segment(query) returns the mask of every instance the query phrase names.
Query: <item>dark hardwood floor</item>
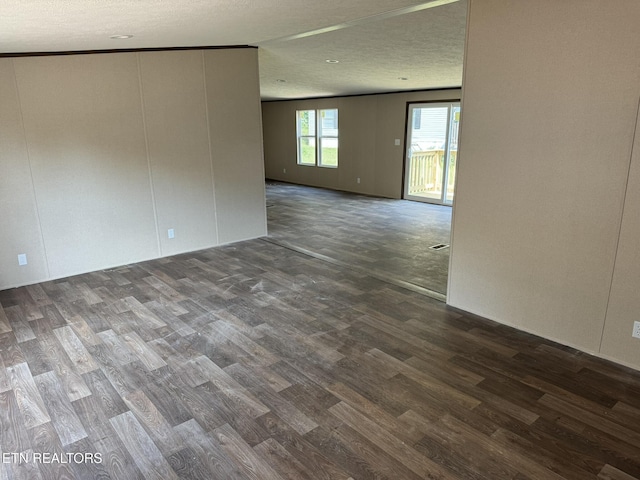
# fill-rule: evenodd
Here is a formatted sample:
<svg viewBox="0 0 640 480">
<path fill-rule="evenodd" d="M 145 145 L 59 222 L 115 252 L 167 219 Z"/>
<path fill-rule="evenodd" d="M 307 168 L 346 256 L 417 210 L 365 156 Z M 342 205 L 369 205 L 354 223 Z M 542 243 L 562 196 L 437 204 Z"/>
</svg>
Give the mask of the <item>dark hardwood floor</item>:
<svg viewBox="0 0 640 480">
<path fill-rule="evenodd" d="M 433 250 L 430 246 L 450 243 L 451 207 L 411 201 L 387 199 L 269 181 L 267 185 L 267 193 L 269 237 L 278 243 L 303 249 L 307 252 L 324 256 L 388 280 L 407 282 L 440 294 L 442 301 L 446 293 L 449 258 L 449 249 Z"/>
<path fill-rule="evenodd" d="M 0 479 L 323 479 L 526 479 L 617 480 L 640 479 L 640 374 L 543 339 L 447 308 L 443 303 L 355 269 L 324 261 L 261 239 L 0 292 Z"/>
</svg>

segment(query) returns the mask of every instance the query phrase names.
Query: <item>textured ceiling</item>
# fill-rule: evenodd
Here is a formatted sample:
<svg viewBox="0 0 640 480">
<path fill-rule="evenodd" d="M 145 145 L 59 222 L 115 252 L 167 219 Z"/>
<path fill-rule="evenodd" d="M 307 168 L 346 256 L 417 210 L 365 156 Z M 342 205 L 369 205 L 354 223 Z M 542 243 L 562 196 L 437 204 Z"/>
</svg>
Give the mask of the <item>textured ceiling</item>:
<svg viewBox="0 0 640 480">
<path fill-rule="evenodd" d="M 310 97 L 461 86 L 467 0 L 437 0 L 429 2 L 404 0 L 203 0 L 1 0 L 0 5 L 0 53 L 13 53 L 194 46 L 254 45 L 259 47 L 262 97 L 266 99 Z M 128 40 L 112 40 L 111 35 L 134 35 Z M 337 64 L 326 64 L 327 59 L 340 60 Z"/>
</svg>

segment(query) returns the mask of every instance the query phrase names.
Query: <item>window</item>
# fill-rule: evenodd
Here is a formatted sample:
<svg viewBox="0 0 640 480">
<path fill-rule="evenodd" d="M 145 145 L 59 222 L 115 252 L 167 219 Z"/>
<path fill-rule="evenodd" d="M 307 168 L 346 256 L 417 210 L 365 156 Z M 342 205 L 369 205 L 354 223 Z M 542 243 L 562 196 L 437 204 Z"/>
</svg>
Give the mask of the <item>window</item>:
<svg viewBox="0 0 640 480">
<path fill-rule="evenodd" d="M 299 165 L 317 166 L 333 168 L 338 167 L 338 109 L 323 109 L 321 110 L 300 110 L 296 111 L 297 133 L 297 157 Z"/>
<path fill-rule="evenodd" d="M 303 165 L 316 165 L 316 133 L 315 110 L 303 110 L 301 111 L 297 111 L 297 134 L 298 150 L 297 154 L 298 160 L 298 164 Z"/>
</svg>

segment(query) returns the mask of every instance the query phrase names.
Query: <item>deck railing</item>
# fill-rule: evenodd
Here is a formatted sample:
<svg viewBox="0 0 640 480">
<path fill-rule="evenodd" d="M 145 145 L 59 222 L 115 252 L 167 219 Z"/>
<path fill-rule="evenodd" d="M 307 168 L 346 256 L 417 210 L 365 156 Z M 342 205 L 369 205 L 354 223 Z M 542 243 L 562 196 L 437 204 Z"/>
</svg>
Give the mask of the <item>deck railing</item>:
<svg viewBox="0 0 640 480">
<path fill-rule="evenodd" d="M 409 190 L 410 195 L 430 194 L 439 195 L 442 193 L 442 180 L 444 173 L 444 150 L 430 150 L 424 151 L 412 152 L 410 165 Z M 449 169 L 449 181 L 447 187 L 448 194 L 453 195 L 456 164 L 456 151 L 450 151 L 451 163 Z"/>
</svg>

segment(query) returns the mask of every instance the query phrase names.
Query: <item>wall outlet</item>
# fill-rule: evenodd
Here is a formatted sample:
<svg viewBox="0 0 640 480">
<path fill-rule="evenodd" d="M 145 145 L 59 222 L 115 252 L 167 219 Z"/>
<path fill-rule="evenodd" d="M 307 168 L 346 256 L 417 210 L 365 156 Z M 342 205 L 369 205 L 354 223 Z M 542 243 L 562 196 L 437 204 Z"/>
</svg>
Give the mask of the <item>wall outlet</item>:
<svg viewBox="0 0 640 480">
<path fill-rule="evenodd" d="M 396 146 L 400 146 L 401 142 L 400 139 L 395 139 L 394 144 Z"/>
<path fill-rule="evenodd" d="M 360 184 L 360 177 L 357 177 L 357 183 Z"/>
<path fill-rule="evenodd" d="M 286 174 L 286 168 L 283 168 L 283 173 Z"/>
<path fill-rule="evenodd" d="M 632 334 L 633 337 L 638 338 L 640 339 L 640 321 L 634 321 L 634 324 Z"/>
<path fill-rule="evenodd" d="M 19 254 L 18 257 L 18 264 L 21 266 L 27 265 L 27 255 L 25 254 Z"/>
<path fill-rule="evenodd" d="M 171 239 L 175 238 L 175 233 L 173 228 L 169 229 L 168 230 L 168 238 Z"/>
</svg>

